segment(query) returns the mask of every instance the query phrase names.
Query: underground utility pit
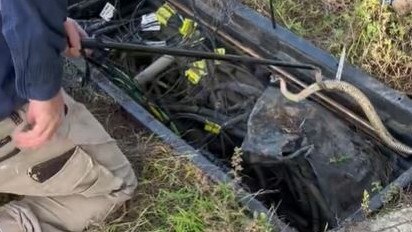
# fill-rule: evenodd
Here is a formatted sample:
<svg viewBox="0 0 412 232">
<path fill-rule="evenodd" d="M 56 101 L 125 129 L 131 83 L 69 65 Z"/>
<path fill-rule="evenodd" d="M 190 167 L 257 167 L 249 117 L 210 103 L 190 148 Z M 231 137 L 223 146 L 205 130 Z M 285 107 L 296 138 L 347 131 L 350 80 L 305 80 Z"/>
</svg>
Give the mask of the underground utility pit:
<svg viewBox="0 0 412 232">
<path fill-rule="evenodd" d="M 322 231 L 340 226 L 345 219 L 354 217 L 362 211 L 367 214 L 369 197 L 376 195 L 409 167 L 408 162 L 373 138 L 314 101 L 308 99 L 298 103 L 290 101 L 281 94 L 276 79 L 285 74 L 270 70 L 267 66 L 244 63 L 201 59 L 107 49 L 99 49 L 87 58 L 88 67 L 86 71 L 85 80 L 97 70 L 134 101 L 142 106 L 157 120 L 212 162 L 230 175 L 235 171 L 234 177 L 244 189 L 251 193 L 268 208 L 276 209 L 276 215 L 300 231 Z M 238 47 L 221 37 L 217 32 L 203 25 L 198 17 L 189 17 L 170 4 L 160 1 L 125 0 L 121 1 L 70 1 L 69 12 L 91 36 L 101 41 L 131 43 L 161 48 L 170 47 L 223 54 L 245 55 Z M 232 1 L 223 2 L 216 1 L 214 5 L 230 22 L 231 12 L 227 9 Z M 111 8 L 112 12 L 104 20 L 100 14 L 104 8 Z M 161 136 L 161 131 L 153 131 Z"/>
</svg>

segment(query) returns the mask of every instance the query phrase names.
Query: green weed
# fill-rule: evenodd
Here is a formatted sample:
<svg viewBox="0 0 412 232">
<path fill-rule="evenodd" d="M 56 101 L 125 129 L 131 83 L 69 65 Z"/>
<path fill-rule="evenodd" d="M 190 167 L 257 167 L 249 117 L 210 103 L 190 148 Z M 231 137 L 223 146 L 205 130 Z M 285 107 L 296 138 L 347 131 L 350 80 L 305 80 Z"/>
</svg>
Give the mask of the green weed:
<svg viewBox="0 0 412 232">
<path fill-rule="evenodd" d="M 254 231 L 258 232 L 271 231 L 271 227 L 267 219 L 263 216 L 253 218 L 248 216 L 246 210 L 240 206 L 232 189 L 229 184 L 212 184 L 193 166 L 184 158 L 178 158 L 164 145 L 154 141 L 149 142 L 137 143 L 146 145 L 145 151 L 150 151 L 150 157 L 145 158 L 140 176 L 140 183 L 135 196 L 130 204 L 130 208 L 118 213 L 118 217 L 113 218 L 104 225 L 100 225 L 89 230 L 89 232 L 96 231 L 115 232 L 150 231 L 167 232 L 171 231 L 180 232 L 197 232 L 206 231 L 249 232 Z"/>
<path fill-rule="evenodd" d="M 345 162 L 350 160 L 352 158 L 349 155 L 345 154 L 340 154 L 335 156 L 334 156 L 329 159 L 329 161 L 331 164 L 335 164 L 337 165 L 345 163 Z"/>
<path fill-rule="evenodd" d="M 301 0 L 284 0 L 282 1 L 274 1 L 275 15 L 278 22 L 298 35 L 311 41 L 318 46 L 338 56 L 345 45 L 348 49 L 348 61 L 360 67 L 380 80 L 394 88 L 403 91 L 408 94 L 412 95 L 412 16 L 399 17 L 388 7 L 382 7 L 379 0 L 323 0 L 319 1 Z M 268 0 L 242 0 L 247 4 L 262 12 L 269 12 Z"/>
</svg>

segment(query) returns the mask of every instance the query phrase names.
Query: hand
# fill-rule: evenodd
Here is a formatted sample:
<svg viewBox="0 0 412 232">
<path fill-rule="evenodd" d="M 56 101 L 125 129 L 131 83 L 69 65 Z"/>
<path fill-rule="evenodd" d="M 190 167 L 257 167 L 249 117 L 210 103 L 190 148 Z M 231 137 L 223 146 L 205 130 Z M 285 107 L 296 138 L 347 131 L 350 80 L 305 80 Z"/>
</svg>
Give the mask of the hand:
<svg viewBox="0 0 412 232">
<path fill-rule="evenodd" d="M 64 24 L 65 29 L 67 37 L 68 37 L 68 45 L 64 53 L 67 56 L 76 58 L 81 56 L 81 39 L 83 38 L 87 38 L 88 36 L 86 32 L 80 27 L 76 21 L 70 18 L 67 18 L 66 22 Z M 86 52 L 89 53 L 89 51 Z"/>
<path fill-rule="evenodd" d="M 64 116 L 64 102 L 61 90 L 56 96 L 49 100 L 45 101 L 30 100 L 26 116 L 27 118 L 28 128 L 18 128 L 15 132 L 13 137 L 17 147 L 24 149 L 35 149 L 45 144 L 49 140 L 51 139 L 61 124 Z"/>
</svg>

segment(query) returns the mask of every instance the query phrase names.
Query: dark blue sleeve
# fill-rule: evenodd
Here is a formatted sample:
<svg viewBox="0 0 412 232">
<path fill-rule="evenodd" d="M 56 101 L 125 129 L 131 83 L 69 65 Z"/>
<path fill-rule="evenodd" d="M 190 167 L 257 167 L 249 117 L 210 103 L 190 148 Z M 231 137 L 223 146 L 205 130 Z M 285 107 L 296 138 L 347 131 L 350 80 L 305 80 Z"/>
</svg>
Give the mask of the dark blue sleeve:
<svg viewBox="0 0 412 232">
<path fill-rule="evenodd" d="M 63 71 L 63 62 L 61 54 L 66 45 L 66 39 L 64 29 L 64 21 L 66 20 L 67 0 L 0 0 L 3 25 L 2 31 L 10 50 L 15 68 L 17 93 L 24 99 L 47 100 L 55 96 L 61 87 Z"/>
</svg>

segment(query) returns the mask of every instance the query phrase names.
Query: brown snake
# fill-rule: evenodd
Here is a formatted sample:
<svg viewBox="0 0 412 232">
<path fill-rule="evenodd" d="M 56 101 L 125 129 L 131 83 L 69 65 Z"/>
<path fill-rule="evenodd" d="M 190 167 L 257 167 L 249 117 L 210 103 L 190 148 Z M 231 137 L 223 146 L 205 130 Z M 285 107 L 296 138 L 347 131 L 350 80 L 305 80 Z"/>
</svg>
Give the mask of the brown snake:
<svg viewBox="0 0 412 232">
<path fill-rule="evenodd" d="M 280 89 L 283 96 L 289 100 L 296 102 L 299 102 L 305 99 L 311 95 L 321 90 L 343 92 L 349 96 L 361 107 L 370 123 L 375 130 L 380 139 L 389 147 L 395 150 L 408 156 L 412 155 L 412 148 L 404 144 L 393 137 L 386 128 L 382 122 L 374 107 L 371 103 L 367 96 L 354 86 L 348 83 L 343 81 L 329 80 L 324 80 L 313 84 L 309 86 L 303 90 L 299 93 L 295 94 L 290 92 L 287 88 L 286 81 L 279 77 L 280 83 Z"/>
</svg>

